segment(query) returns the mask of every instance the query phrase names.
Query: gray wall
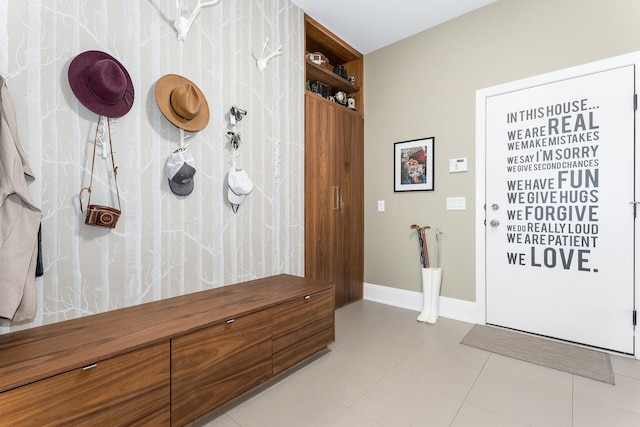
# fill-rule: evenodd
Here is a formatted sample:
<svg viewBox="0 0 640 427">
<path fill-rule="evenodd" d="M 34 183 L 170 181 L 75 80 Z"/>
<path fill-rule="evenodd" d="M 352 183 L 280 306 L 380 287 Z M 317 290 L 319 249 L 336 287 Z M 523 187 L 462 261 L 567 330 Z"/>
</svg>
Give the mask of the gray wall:
<svg viewBox="0 0 640 427">
<path fill-rule="evenodd" d="M 480 202 L 475 197 L 475 94 L 478 89 L 606 58 L 640 50 L 640 2 L 632 0 L 499 0 L 493 4 L 369 54 L 365 58 L 365 282 L 413 291 L 422 291 L 417 236 L 410 224 L 430 225 L 443 231 L 441 256 L 443 272 L 442 296 L 475 302 L 475 204 Z M 435 136 L 435 191 L 393 193 L 393 143 L 429 136 Z M 448 159 L 467 156 L 470 168 L 467 173 L 448 173 Z M 446 197 L 466 196 L 467 209 L 463 211 L 446 211 Z M 386 200 L 386 212 L 376 212 L 377 200 Z M 429 236 L 432 254 L 435 241 L 433 231 Z"/>
<path fill-rule="evenodd" d="M 173 0 L 14 0 L 0 2 L 0 72 L 9 75 L 8 87 L 17 109 L 18 132 L 37 180 L 29 186 L 34 200 L 42 209 L 44 276 L 37 279 L 37 313 L 34 321 L 18 324 L 0 321 L 0 333 L 26 328 L 280 273 L 303 274 L 303 148 L 303 12 L 287 0 L 222 1 L 216 6 L 203 9 L 184 42 L 178 41 L 172 23 L 175 16 Z M 113 231 L 86 226 L 77 200 L 80 189 L 88 184 L 93 126 L 98 117 L 81 105 L 71 93 L 67 79 L 68 64 L 78 53 L 88 50 L 103 50 L 115 56 L 126 66 L 134 82 L 136 98 L 132 111 L 115 122 L 113 141 L 124 213 Z M 195 82 L 207 97 L 211 115 L 207 128 L 186 140 L 196 160 L 195 191 L 187 197 L 178 197 L 169 191 L 164 168 L 168 155 L 178 147 L 180 132 L 163 117 L 154 99 L 155 81 L 167 73 L 181 74 Z M 237 162 L 254 181 L 254 189 L 236 215 L 232 212 L 226 197 L 226 176 L 231 161 L 225 114 L 233 104 L 249 111 L 239 126 L 243 142 Z M 259 56 L 268 37 L 270 51 L 282 43 L 283 55 L 271 61 L 264 72 L 258 71 L 253 55 Z M 184 0 L 185 8 L 192 10 L 197 0 Z M 105 204 L 98 193 L 91 202 Z"/>
</svg>

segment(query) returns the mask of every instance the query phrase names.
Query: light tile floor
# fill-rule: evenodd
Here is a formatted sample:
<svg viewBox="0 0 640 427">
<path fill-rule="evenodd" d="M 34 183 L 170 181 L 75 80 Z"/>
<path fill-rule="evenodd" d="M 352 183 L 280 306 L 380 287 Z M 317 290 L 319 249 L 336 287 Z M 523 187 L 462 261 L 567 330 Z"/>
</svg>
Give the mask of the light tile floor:
<svg viewBox="0 0 640 427">
<path fill-rule="evenodd" d="M 471 328 L 472 324 L 441 318 L 433 325 L 416 322 L 417 312 L 366 301 L 360 301 L 336 310 L 336 340 L 325 354 L 312 360 L 271 385 L 243 399 L 215 417 L 199 421 L 201 427 L 287 427 L 450 426 L 454 427 L 477 426 L 497 427 L 508 426 L 599 426 L 640 426 L 640 361 L 612 355 L 616 386 L 611 385 L 509 358 L 460 344 L 460 340 Z"/>
</svg>

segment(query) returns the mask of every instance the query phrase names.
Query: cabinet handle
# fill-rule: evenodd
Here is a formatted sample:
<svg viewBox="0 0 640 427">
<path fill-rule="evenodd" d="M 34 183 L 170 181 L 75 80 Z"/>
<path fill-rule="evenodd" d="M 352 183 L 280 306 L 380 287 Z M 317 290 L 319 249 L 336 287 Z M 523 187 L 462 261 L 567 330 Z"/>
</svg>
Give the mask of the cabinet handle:
<svg viewBox="0 0 640 427">
<path fill-rule="evenodd" d="M 92 363 L 94 364 L 87 365 L 82 367 L 82 370 L 85 371 L 92 369 L 96 367 L 97 367 L 97 363 Z"/>
<path fill-rule="evenodd" d="M 306 300 L 308 300 L 312 297 L 309 295 L 305 295 L 304 298 Z"/>
<path fill-rule="evenodd" d="M 333 195 L 333 210 L 342 210 L 343 206 L 343 196 L 342 187 L 338 186 L 334 186 L 332 187 Z"/>
<path fill-rule="evenodd" d="M 235 319 L 230 319 L 226 321 L 227 324 L 231 324 L 231 323 L 235 322 Z"/>
</svg>

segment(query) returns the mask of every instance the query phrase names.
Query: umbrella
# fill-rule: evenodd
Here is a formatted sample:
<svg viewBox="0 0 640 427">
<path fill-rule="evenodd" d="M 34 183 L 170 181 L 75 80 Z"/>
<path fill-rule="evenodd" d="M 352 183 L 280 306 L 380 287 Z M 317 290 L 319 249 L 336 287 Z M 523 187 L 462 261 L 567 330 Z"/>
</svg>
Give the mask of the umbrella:
<svg viewBox="0 0 640 427">
<path fill-rule="evenodd" d="M 421 227 L 415 224 L 410 226 L 411 229 L 415 229 L 417 230 L 421 253 L 420 253 L 422 268 L 429 268 L 430 266 L 428 251 L 427 242 L 425 231 L 426 229 L 430 229 L 430 226 Z"/>
<path fill-rule="evenodd" d="M 438 229 L 435 229 L 436 247 L 436 251 L 435 260 L 436 258 L 435 264 L 436 268 L 440 268 L 440 261 L 441 241 L 442 231 Z"/>
</svg>

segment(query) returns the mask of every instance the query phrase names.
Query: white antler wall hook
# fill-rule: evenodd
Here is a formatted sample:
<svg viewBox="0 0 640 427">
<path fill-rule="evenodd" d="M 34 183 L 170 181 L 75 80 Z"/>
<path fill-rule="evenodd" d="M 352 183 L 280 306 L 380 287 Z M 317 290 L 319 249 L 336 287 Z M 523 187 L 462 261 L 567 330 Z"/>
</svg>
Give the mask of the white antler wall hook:
<svg viewBox="0 0 640 427">
<path fill-rule="evenodd" d="M 272 59 L 282 54 L 282 44 L 277 49 L 267 56 L 265 58 L 265 51 L 269 41 L 268 37 L 263 46 L 262 52 L 259 59 L 256 59 L 256 64 L 259 71 L 263 71 L 267 66 L 268 62 Z"/>
<path fill-rule="evenodd" d="M 186 18 L 182 16 L 183 8 L 183 0 L 175 0 L 176 16 L 173 25 L 177 32 L 177 36 L 178 40 L 182 41 L 186 40 L 187 34 L 199 13 L 202 8 L 213 6 L 220 2 L 220 0 L 218 0 L 203 2 L 199 0 L 197 5 L 190 15 Z"/>
<path fill-rule="evenodd" d="M 95 140 L 88 139 L 90 143 L 95 143 L 98 148 L 100 148 L 101 156 L 102 158 L 107 159 L 110 154 L 110 151 L 108 143 L 109 141 L 109 128 L 111 128 L 107 126 L 106 120 L 109 120 L 112 125 L 116 123 L 116 119 L 104 116 L 100 116 L 97 124 L 96 122 L 97 129 L 95 133 Z M 118 130 L 116 129 L 111 130 L 111 135 L 115 134 Z"/>
</svg>

